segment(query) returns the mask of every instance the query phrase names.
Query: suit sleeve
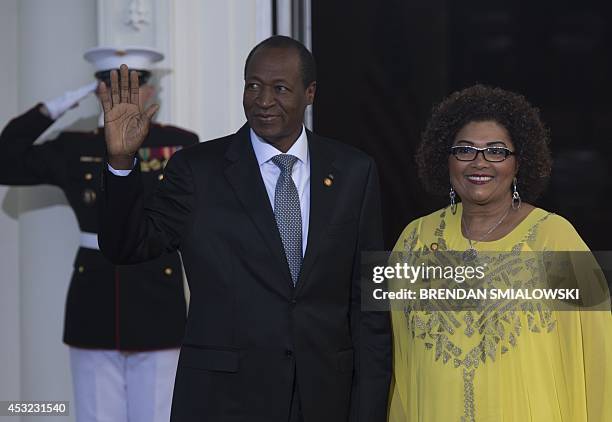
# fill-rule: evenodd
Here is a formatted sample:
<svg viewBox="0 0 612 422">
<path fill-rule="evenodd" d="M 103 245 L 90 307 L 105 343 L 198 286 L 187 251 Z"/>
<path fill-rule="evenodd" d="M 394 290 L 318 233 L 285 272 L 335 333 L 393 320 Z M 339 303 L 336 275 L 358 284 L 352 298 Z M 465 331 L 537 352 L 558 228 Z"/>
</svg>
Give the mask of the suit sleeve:
<svg viewBox="0 0 612 422">
<path fill-rule="evenodd" d="M 369 312 L 361 310 L 361 252 L 370 251 L 381 251 L 383 247 L 379 181 L 376 167 L 373 161 L 371 163 L 360 214 L 358 247 L 353 270 L 351 309 L 351 321 L 353 344 L 355 352 L 355 369 L 351 399 L 351 422 L 387 422 L 388 397 L 391 377 L 391 345 L 390 320 L 388 312 Z"/>
<path fill-rule="evenodd" d="M 184 233 L 190 223 L 193 198 L 193 181 L 191 169 L 185 158 L 184 149 L 174 154 L 164 171 L 164 177 L 152 195 L 145 201 L 144 187 L 139 165 L 127 176 L 116 176 L 106 169 L 104 173 L 102 189 L 102 197 L 99 203 L 99 246 L 104 255 L 115 264 L 132 264 L 154 259 L 165 253 L 173 252 L 179 248 Z"/>
<path fill-rule="evenodd" d="M 0 156 L 0 184 L 9 185 L 32 185 L 45 184 L 62 185 L 66 176 L 66 169 L 65 162 L 66 156 L 64 143 L 60 139 L 43 143 L 39 145 L 33 145 L 36 140 L 54 121 L 40 113 L 38 105 L 9 122 L 0 135 L 0 148 L 2 152 Z"/>
</svg>

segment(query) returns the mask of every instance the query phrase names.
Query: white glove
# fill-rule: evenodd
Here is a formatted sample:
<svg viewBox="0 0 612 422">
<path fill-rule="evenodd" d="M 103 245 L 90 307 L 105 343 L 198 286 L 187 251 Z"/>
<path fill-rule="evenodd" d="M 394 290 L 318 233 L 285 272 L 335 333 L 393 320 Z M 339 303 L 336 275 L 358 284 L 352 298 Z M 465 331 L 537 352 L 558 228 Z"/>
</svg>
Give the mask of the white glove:
<svg viewBox="0 0 612 422">
<path fill-rule="evenodd" d="M 51 119 L 56 120 L 68 110 L 78 104 L 78 102 L 97 89 L 98 82 L 96 81 L 88 84 L 72 91 L 68 91 L 56 98 L 43 102 L 43 103 L 46 108 Z"/>
</svg>

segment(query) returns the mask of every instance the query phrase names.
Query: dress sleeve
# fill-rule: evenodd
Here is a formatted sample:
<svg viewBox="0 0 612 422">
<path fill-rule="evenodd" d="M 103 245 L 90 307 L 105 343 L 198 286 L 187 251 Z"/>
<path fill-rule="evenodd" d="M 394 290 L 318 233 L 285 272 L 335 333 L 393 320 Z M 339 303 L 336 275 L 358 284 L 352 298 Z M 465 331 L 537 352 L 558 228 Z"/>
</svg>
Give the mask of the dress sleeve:
<svg viewBox="0 0 612 422">
<path fill-rule="evenodd" d="M 587 403 L 587 413 L 589 421 L 606 421 L 612 413 L 612 377 L 612 316 L 610 311 L 580 311 L 580 323 L 582 331 L 582 343 L 584 356 L 585 384 Z"/>
<path fill-rule="evenodd" d="M 612 315 L 610 311 L 610 300 L 607 282 L 594 257 L 585 243 L 571 224 L 565 219 L 557 215 L 551 215 L 544 225 L 539 241 L 542 247 L 555 253 L 565 253 L 569 262 L 566 268 L 576 282 L 581 292 L 588 292 L 592 299 L 585 299 L 590 307 L 578 307 L 579 321 L 579 333 L 576 340 L 568 339 L 567 343 L 582 349 L 576 352 L 573 364 L 584 366 L 584 384 L 588 421 L 602 421 L 609 420 L 612 410 L 612 340 Z"/>
</svg>

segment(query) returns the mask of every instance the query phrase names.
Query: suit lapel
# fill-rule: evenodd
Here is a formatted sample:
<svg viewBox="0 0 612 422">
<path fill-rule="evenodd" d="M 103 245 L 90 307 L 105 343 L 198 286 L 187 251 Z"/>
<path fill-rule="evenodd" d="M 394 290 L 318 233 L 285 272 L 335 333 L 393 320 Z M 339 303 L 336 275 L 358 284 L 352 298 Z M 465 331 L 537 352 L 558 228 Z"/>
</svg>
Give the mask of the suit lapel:
<svg viewBox="0 0 612 422">
<path fill-rule="evenodd" d="M 328 187 L 325 183 L 326 177 L 334 182 L 338 180 L 339 172 L 333 167 L 334 155 L 326 146 L 323 140 L 309 131 L 307 131 L 309 146 L 311 172 L 310 177 L 310 211 L 307 246 L 298 282 L 296 286 L 296 295 L 300 292 L 308 282 L 309 275 L 316 262 L 320 249 L 320 245 L 327 226 L 328 217 L 335 206 L 337 196 L 335 193 L 336 189 L 333 182 Z"/>
<path fill-rule="evenodd" d="M 225 171 L 226 177 L 249 216 L 260 233 L 265 243 L 277 261 L 279 270 L 282 274 L 285 282 L 281 287 L 275 283 L 270 285 L 287 297 L 291 294 L 291 277 L 271 205 L 251 143 L 248 125 L 244 125 L 235 135 L 225 157 L 230 161 Z"/>
</svg>

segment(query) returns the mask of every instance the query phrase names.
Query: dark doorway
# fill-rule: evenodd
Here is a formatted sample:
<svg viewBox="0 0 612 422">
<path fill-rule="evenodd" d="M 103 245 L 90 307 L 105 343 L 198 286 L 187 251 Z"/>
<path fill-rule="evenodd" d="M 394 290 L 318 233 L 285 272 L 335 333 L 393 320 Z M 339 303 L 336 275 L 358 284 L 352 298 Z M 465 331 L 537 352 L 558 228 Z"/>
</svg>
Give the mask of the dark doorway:
<svg viewBox="0 0 612 422">
<path fill-rule="evenodd" d="M 604 3 L 512 0 L 501 2 L 418 1 L 388 0 L 381 2 L 355 0 L 349 1 L 312 1 L 312 45 L 319 69 L 319 88 L 314 110 L 314 125 L 317 132 L 349 143 L 372 155 L 378 163 L 381 179 L 386 244 L 389 249 L 407 222 L 445 205 L 445 191 L 437 199 L 424 193 L 416 177 L 413 154 L 432 107 L 450 92 L 479 82 L 519 92 L 541 110 L 543 119 L 550 129 L 555 162 L 551 184 L 537 205 L 566 217 L 574 226 L 592 249 L 611 249 L 606 218 L 612 205 L 612 184 L 609 160 L 612 156 L 612 77 L 610 20 L 612 7 Z"/>
</svg>

